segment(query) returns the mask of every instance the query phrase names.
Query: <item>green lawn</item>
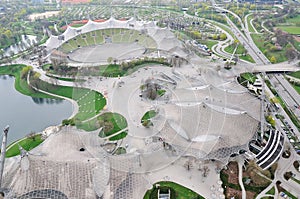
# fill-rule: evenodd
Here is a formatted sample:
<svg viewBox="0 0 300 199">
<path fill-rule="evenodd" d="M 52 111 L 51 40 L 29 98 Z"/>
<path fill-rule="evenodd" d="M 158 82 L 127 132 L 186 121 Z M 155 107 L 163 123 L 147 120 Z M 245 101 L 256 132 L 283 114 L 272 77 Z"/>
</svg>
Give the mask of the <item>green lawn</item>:
<svg viewBox="0 0 300 199">
<path fill-rule="evenodd" d="M 196 41 L 204 45 L 205 45 L 210 49 L 212 49 L 212 45 L 213 46 L 219 42 L 217 41 L 208 39 L 206 40 L 198 40 Z"/>
<path fill-rule="evenodd" d="M 253 84 L 257 78 L 254 74 L 250 73 L 242 73 L 240 76 L 244 79 L 249 81 L 249 82 Z"/>
<path fill-rule="evenodd" d="M 248 54 L 245 56 L 239 56 L 240 59 L 253 63 L 255 63 L 255 62 L 252 57 Z"/>
<path fill-rule="evenodd" d="M 300 27 L 294 26 L 278 26 L 276 27 L 282 30 L 291 34 L 298 35 L 300 34 Z"/>
<path fill-rule="evenodd" d="M 156 114 L 155 110 L 149 110 L 151 111 L 147 111 L 143 116 L 141 119 L 141 123 L 142 123 L 146 120 L 148 120 L 156 116 L 157 112 Z"/>
<path fill-rule="evenodd" d="M 76 28 L 81 27 L 85 25 L 84 23 L 80 24 L 73 24 L 70 26 Z"/>
<path fill-rule="evenodd" d="M 114 77 L 123 76 L 126 72 L 121 69 L 120 65 L 116 64 L 112 64 L 108 65 L 104 65 L 99 67 L 99 75 L 101 76 L 110 77 Z"/>
<path fill-rule="evenodd" d="M 300 71 L 296 71 L 298 72 L 289 73 L 288 75 L 294 77 L 294 78 L 298 78 L 300 81 Z M 290 83 L 296 91 L 300 94 L 300 86 L 290 82 Z"/>
<path fill-rule="evenodd" d="M 300 79 L 300 71 L 297 71 L 295 72 L 287 74 L 289 75 L 296 78 Z"/>
<path fill-rule="evenodd" d="M 227 25 L 228 24 L 225 25 L 220 23 L 214 22 L 210 22 L 213 24 L 220 27 L 221 28 L 231 35 L 235 40 L 237 38 L 235 36 L 231 30 Z"/>
<path fill-rule="evenodd" d="M 244 56 L 239 56 L 240 59 L 251 62 L 252 63 L 254 63 L 255 62 L 252 57 L 248 54 Z M 236 54 L 243 54 L 245 51 L 245 49 L 243 45 L 238 45 L 236 52 Z M 224 50 L 227 52 L 232 54 L 234 51 L 235 47 L 234 45 L 231 45 L 227 46 Z"/>
<path fill-rule="evenodd" d="M 162 187 L 166 188 L 170 188 L 174 190 L 175 192 L 175 196 L 172 196 L 171 194 L 171 199 L 175 198 L 178 199 L 206 199 L 193 191 L 179 184 L 173 182 L 165 181 L 161 181 L 154 184 L 159 184 Z M 153 184 L 153 188 L 152 189 L 147 191 L 143 199 L 151 199 L 156 197 L 151 197 L 151 193 L 158 189 L 154 188 L 157 186 Z"/>
<path fill-rule="evenodd" d="M 126 149 L 124 147 L 121 147 L 117 148 L 117 149 L 114 153 L 114 155 L 126 154 Z"/>
<path fill-rule="evenodd" d="M 100 112 L 106 104 L 106 100 L 102 94 L 96 91 L 84 88 L 77 88 L 65 86 L 60 86 L 52 85 L 46 82 L 39 80 L 38 81 L 38 88 L 45 91 L 74 100 L 76 101 L 79 107 L 79 112 L 75 115 L 74 119 L 76 120 L 83 121 L 88 119 L 100 113 Z"/>
<path fill-rule="evenodd" d="M 127 131 L 124 131 L 120 133 L 119 134 L 114 136 L 108 139 L 111 141 L 114 141 L 122 139 L 126 137 L 128 133 Z"/>
<path fill-rule="evenodd" d="M 287 23 L 294 23 L 294 24 L 300 21 L 300 14 L 298 15 L 296 16 L 298 17 L 290 18 L 287 19 Z"/>
<path fill-rule="evenodd" d="M 273 187 L 265 194 L 269 194 L 274 195 L 275 193 L 275 187 Z"/>
<path fill-rule="evenodd" d="M 283 61 L 287 61 L 287 59 L 285 55 L 285 50 L 283 47 L 283 50 L 279 51 L 275 51 L 273 52 L 269 51 L 266 53 L 265 51 L 267 50 L 265 46 L 264 46 L 266 39 L 262 36 L 264 35 L 258 34 L 251 34 L 251 36 L 254 42 L 257 46 L 265 55 L 269 60 L 273 55 L 276 59 L 276 63 L 283 62 Z"/>
<path fill-rule="evenodd" d="M 125 66 L 123 69 L 122 66 L 119 64 L 115 64 L 103 65 L 99 66 L 99 69 L 97 74 L 90 74 L 93 75 L 109 77 L 115 77 L 128 75 L 137 70 L 144 67 L 149 66 L 160 64 L 162 64 L 166 66 L 170 66 L 165 62 L 163 62 L 152 60 L 147 60 L 149 61 L 143 60 L 139 60 L 141 61 L 132 61 L 132 64 L 131 62 L 129 67 L 129 65 L 126 65 L 126 69 Z"/>
<path fill-rule="evenodd" d="M 24 140 L 20 140 L 13 143 L 9 146 L 7 148 L 8 150 L 6 152 L 6 157 L 12 157 L 20 154 L 19 148 L 18 144 L 24 148 L 25 150 L 29 151 L 37 146 L 43 142 L 43 141 L 40 134 L 38 134 L 34 136 L 29 138 L 25 138 Z"/>
<path fill-rule="evenodd" d="M 234 52 L 235 46 L 236 45 L 231 45 L 227 46 L 224 50 L 227 52 L 232 54 Z M 241 54 L 245 52 L 245 49 L 243 45 L 238 45 L 236 52 L 236 54 Z"/>
<path fill-rule="evenodd" d="M 299 51 L 300 51 L 300 42 L 295 40 L 294 38 L 293 42 L 293 46 Z"/>
<path fill-rule="evenodd" d="M 47 74 L 46 75 L 46 76 L 57 79 L 58 80 L 66 81 L 73 82 L 85 82 L 85 80 L 83 79 L 70 78 L 64 77 L 58 77 Z"/>
<path fill-rule="evenodd" d="M 286 23 L 282 24 L 280 24 L 276 27 L 282 30 L 291 34 L 299 35 L 300 33 L 300 27 L 296 25 L 300 20 L 300 14 L 295 17 L 293 18 L 287 18 Z"/>
<path fill-rule="evenodd" d="M 21 72 L 22 68 L 26 67 L 26 65 L 18 64 L 17 65 L 13 65 L 3 66 L 0 67 L 0 75 L 11 75 L 15 77 L 15 89 L 19 92 L 25 95 L 38 98 L 55 98 L 55 97 L 44 94 L 33 90 L 28 86 L 27 81 L 21 78 Z"/>
<path fill-rule="evenodd" d="M 293 87 L 299 94 L 300 96 L 300 86 L 292 85 Z"/>
<path fill-rule="evenodd" d="M 159 96 L 163 96 L 165 94 L 166 90 L 162 89 L 158 90 L 157 91 L 157 95 Z"/>
<path fill-rule="evenodd" d="M 251 15 L 249 16 L 248 16 L 247 20 L 249 32 L 253 32 L 254 34 L 255 31 L 253 27 L 250 22 L 252 18 L 252 15 Z"/>
<path fill-rule="evenodd" d="M 84 122 L 80 122 L 77 124 L 75 125 L 80 129 L 82 129 L 86 131 L 93 131 L 98 129 L 103 126 L 107 128 L 104 129 L 104 133 L 103 137 L 105 137 L 113 134 L 127 127 L 127 122 L 125 118 L 121 115 L 117 113 L 107 112 L 106 112 L 88 121 Z"/>
</svg>

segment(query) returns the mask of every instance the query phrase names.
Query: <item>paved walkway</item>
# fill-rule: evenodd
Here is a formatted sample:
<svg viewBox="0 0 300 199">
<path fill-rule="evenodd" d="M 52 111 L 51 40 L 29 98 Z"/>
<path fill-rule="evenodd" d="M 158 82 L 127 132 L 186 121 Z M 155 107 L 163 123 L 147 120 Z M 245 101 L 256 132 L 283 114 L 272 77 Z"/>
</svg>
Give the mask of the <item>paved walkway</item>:
<svg viewBox="0 0 300 199">
<path fill-rule="evenodd" d="M 242 170 L 243 168 L 244 160 L 239 158 L 237 162 L 238 162 L 238 170 L 239 174 L 238 175 L 239 179 L 237 180 L 239 180 L 239 184 L 242 190 L 242 199 L 246 199 L 246 192 L 243 182 L 242 178 L 243 176 L 243 170 Z"/>
</svg>

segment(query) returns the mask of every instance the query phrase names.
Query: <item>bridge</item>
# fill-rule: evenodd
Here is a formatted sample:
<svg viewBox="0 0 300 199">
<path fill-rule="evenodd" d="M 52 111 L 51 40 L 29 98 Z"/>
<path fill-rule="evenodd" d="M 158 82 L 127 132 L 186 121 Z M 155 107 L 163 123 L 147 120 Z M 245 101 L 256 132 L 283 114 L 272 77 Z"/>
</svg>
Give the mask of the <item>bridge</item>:
<svg viewBox="0 0 300 199">
<path fill-rule="evenodd" d="M 300 69 L 300 67 L 296 65 L 298 65 L 298 63 L 290 63 L 285 62 L 281 63 L 274 64 L 262 65 L 254 65 L 251 72 L 250 70 L 249 72 L 257 73 L 264 72 L 268 73 L 269 72 L 292 72 L 299 71 Z"/>
<path fill-rule="evenodd" d="M 247 66 L 243 68 L 239 68 L 239 72 L 241 73 L 245 72 L 258 73 L 270 73 L 275 72 L 273 73 L 279 72 L 277 73 L 284 72 L 293 72 L 298 71 L 300 70 L 300 66 L 298 66 L 298 63 L 294 63 L 282 62 L 284 63 L 272 64 L 264 65 L 260 64 L 256 65 Z"/>
</svg>

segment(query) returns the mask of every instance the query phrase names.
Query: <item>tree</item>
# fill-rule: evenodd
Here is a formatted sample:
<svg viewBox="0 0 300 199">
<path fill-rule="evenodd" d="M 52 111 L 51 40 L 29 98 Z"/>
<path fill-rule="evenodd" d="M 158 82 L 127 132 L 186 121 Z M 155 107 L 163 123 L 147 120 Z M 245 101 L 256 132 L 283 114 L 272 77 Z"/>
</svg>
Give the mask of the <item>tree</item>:
<svg viewBox="0 0 300 199">
<path fill-rule="evenodd" d="M 226 34 L 225 33 L 221 33 L 219 37 L 220 37 L 220 40 L 226 40 L 227 38 Z"/>
<path fill-rule="evenodd" d="M 113 58 L 112 57 L 108 57 L 107 60 L 108 64 L 111 64 L 113 60 Z"/>
<path fill-rule="evenodd" d="M 33 132 L 29 133 L 26 137 L 29 139 L 33 139 L 31 140 L 34 141 L 36 140 L 36 133 L 32 131 Z"/>
<path fill-rule="evenodd" d="M 239 44 L 239 40 L 237 39 L 235 39 L 234 42 L 235 46 Z"/>
<path fill-rule="evenodd" d="M 27 67 L 23 67 L 21 73 L 21 78 L 23 78 L 23 79 L 27 77 L 28 72 L 32 70 L 32 67 L 30 66 L 25 66 Z"/>
<path fill-rule="evenodd" d="M 287 49 L 285 54 L 289 61 L 291 61 L 297 57 L 297 52 L 291 47 Z"/>
<path fill-rule="evenodd" d="M 270 59 L 271 64 L 272 63 L 276 63 L 277 61 L 275 57 L 276 56 L 272 56 Z"/>
<path fill-rule="evenodd" d="M 193 166 L 192 162 L 193 161 L 189 160 L 185 162 L 184 167 L 189 171 Z"/>
<path fill-rule="evenodd" d="M 256 9 L 256 5 L 255 4 L 251 4 L 250 6 L 250 10 L 252 10 Z"/>
<path fill-rule="evenodd" d="M 212 37 L 213 40 L 217 40 L 218 38 L 219 37 L 215 34 L 213 34 Z"/>
</svg>

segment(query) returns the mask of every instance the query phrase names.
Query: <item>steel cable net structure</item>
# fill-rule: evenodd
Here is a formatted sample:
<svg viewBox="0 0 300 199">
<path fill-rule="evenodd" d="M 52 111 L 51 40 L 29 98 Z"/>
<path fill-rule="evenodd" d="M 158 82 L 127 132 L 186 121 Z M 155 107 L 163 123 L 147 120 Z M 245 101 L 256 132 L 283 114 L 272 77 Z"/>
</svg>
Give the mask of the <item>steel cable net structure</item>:
<svg viewBox="0 0 300 199">
<path fill-rule="evenodd" d="M 203 160 L 210 159 L 219 160 L 226 163 L 232 154 L 239 154 L 240 150 L 247 150 L 248 146 L 248 141 L 254 137 L 259 124 L 259 109 L 258 105 L 259 101 L 253 96 L 247 92 L 238 92 L 228 91 L 211 85 L 203 86 L 174 89 L 173 95 L 169 103 L 159 105 L 158 117 L 153 119 L 154 125 L 159 133 L 155 135 L 160 137 L 173 148 L 174 152 L 183 155 L 190 155 Z"/>
<path fill-rule="evenodd" d="M 97 198 L 97 195 L 103 195 L 104 191 L 109 179 L 109 164 L 104 157 L 105 153 L 102 148 L 94 146 L 92 140 L 95 138 L 90 134 L 79 132 L 75 133 L 72 129 L 67 127 L 60 130 L 58 134 L 52 134 L 50 139 L 48 139 L 40 146 L 38 151 L 33 150 L 29 155 L 18 160 L 10 159 L 9 164 L 14 162 L 14 166 L 8 168 L 4 174 L 3 186 L 7 191 L 6 198 L 50 198 L 54 199 L 81 198 Z M 28 166 L 22 165 L 23 158 L 28 158 Z M 86 150 L 79 151 L 82 147 Z M 54 146 L 59 145 L 59 147 Z"/>
</svg>

